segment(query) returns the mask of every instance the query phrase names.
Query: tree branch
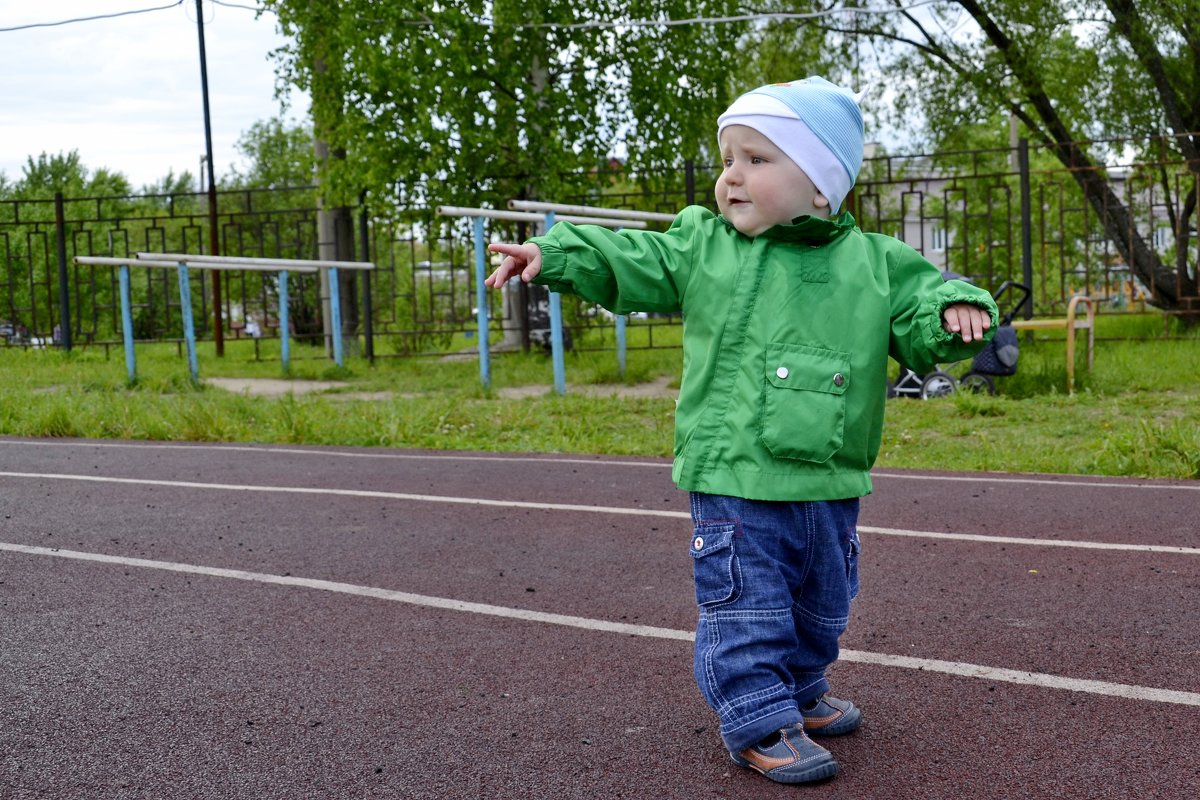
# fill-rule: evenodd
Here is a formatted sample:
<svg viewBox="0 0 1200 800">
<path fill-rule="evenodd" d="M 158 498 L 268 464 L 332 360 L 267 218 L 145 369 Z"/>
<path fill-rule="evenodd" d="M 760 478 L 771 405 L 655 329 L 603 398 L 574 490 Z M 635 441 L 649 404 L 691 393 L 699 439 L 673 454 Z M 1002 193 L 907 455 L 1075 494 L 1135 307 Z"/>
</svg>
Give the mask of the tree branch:
<svg viewBox="0 0 1200 800">
<path fill-rule="evenodd" d="M 1152 36 L 1132 0 L 1104 0 L 1114 18 L 1114 27 L 1129 44 L 1138 59 L 1146 70 L 1159 96 L 1168 124 L 1177 136 L 1182 150 L 1193 172 L 1200 170 L 1200 152 L 1192 135 L 1198 126 L 1195 112 L 1184 115 L 1186 104 L 1171 84 L 1162 55 L 1157 48 Z"/>
</svg>

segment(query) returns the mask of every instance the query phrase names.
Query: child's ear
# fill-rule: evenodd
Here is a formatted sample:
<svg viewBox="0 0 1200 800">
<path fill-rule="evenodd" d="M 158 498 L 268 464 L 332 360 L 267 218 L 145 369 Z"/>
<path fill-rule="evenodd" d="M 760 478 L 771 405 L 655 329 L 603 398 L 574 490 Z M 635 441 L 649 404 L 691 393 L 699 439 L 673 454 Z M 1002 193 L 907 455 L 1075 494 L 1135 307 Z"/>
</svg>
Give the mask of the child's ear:
<svg viewBox="0 0 1200 800">
<path fill-rule="evenodd" d="M 814 197 L 813 204 L 815 208 L 829 208 L 829 200 L 823 194 L 818 194 Z"/>
</svg>

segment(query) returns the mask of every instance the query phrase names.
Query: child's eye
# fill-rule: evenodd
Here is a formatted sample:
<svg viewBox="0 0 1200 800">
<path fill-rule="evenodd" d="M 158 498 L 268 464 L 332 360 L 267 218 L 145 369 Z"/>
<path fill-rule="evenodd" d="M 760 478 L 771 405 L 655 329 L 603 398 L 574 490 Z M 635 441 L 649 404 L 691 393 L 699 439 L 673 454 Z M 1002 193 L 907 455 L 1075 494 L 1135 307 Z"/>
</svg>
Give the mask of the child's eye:
<svg viewBox="0 0 1200 800">
<path fill-rule="evenodd" d="M 731 167 L 733 163 L 733 158 L 725 158 L 723 162 L 724 167 L 727 169 Z"/>
<path fill-rule="evenodd" d="M 752 156 L 750 159 L 750 163 L 755 165 L 764 163 L 764 158 L 757 156 Z"/>
</svg>

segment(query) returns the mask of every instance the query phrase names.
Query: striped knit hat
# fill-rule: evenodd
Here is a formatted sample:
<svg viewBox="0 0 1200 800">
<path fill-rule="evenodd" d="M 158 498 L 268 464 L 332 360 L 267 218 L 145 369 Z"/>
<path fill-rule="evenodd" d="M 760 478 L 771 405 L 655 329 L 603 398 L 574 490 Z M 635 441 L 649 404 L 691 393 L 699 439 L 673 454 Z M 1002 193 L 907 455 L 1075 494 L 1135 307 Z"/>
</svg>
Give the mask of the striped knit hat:
<svg viewBox="0 0 1200 800">
<path fill-rule="evenodd" d="M 830 212 L 836 212 L 853 186 L 862 164 L 864 139 L 863 119 L 858 105 L 864 93 L 856 94 L 819 77 L 809 77 L 802 80 L 760 87 L 740 96 L 718 119 L 718 138 L 728 125 L 745 125 L 764 135 L 804 171 L 830 203 Z"/>
</svg>

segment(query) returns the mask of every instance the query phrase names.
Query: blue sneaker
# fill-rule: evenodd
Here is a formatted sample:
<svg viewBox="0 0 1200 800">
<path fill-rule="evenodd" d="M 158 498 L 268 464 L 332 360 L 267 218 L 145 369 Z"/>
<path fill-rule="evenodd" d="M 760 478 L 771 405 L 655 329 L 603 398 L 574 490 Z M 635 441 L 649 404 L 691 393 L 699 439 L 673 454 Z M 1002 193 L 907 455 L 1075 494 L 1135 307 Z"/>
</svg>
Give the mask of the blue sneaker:
<svg viewBox="0 0 1200 800">
<path fill-rule="evenodd" d="M 836 698 L 826 694 L 801 709 L 804 720 L 803 726 L 806 733 L 813 736 L 835 736 L 848 734 L 858 729 L 862 722 L 861 712 L 852 702 Z"/>
<path fill-rule="evenodd" d="M 731 753 L 732 760 L 740 766 L 756 771 L 773 781 L 790 784 L 815 782 L 833 777 L 838 771 L 837 763 L 831 753 L 807 737 L 800 723 L 784 729 L 753 746 L 738 753 Z"/>
</svg>

